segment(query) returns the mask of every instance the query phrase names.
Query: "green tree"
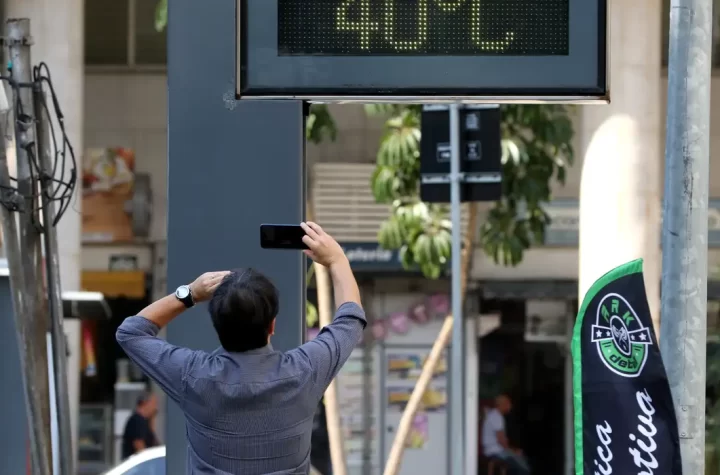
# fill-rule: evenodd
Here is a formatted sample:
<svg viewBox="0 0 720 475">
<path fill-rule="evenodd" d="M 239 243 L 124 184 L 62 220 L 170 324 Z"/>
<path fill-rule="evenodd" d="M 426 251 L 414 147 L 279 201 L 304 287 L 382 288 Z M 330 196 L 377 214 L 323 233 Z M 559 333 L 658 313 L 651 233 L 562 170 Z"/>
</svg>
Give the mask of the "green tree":
<svg viewBox="0 0 720 475">
<path fill-rule="evenodd" d="M 480 242 L 485 252 L 497 262 L 506 265 L 517 265 L 522 259 L 524 251 L 534 244 L 542 243 L 550 219 L 542 206 L 551 199 L 551 186 L 553 179 L 564 184 L 566 170 L 573 160 L 572 136 L 574 131 L 567 107 L 560 105 L 506 105 L 501 107 L 502 159 L 503 187 L 502 198 L 493 205 L 480 229 Z M 420 167 L 419 156 L 421 105 L 368 105 L 368 113 L 386 115 L 385 131 L 377 156 L 377 164 L 371 179 L 372 192 L 377 202 L 390 204 L 393 208 L 390 217 L 382 223 L 378 236 L 379 241 L 385 249 L 399 249 L 405 268 L 418 268 L 429 278 L 438 278 L 451 256 L 451 224 L 448 218 L 449 206 L 421 202 L 419 195 Z"/>
</svg>

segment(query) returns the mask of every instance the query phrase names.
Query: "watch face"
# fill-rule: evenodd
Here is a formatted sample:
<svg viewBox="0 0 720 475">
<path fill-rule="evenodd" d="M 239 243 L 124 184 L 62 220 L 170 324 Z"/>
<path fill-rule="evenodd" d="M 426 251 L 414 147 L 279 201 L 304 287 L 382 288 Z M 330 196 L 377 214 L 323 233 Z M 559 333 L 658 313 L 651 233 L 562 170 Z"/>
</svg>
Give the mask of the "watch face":
<svg viewBox="0 0 720 475">
<path fill-rule="evenodd" d="M 184 299 L 188 297 L 190 293 L 189 287 L 187 286 L 180 286 L 176 291 L 176 297 L 179 299 Z"/>
</svg>

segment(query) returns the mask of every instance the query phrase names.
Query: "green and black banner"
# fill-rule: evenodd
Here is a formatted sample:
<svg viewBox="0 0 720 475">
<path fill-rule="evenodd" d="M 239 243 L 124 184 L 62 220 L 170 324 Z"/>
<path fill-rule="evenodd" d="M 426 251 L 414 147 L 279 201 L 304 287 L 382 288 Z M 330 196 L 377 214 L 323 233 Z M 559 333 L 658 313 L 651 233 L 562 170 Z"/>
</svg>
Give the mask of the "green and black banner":
<svg viewBox="0 0 720 475">
<path fill-rule="evenodd" d="M 669 384 L 653 328 L 642 273 L 642 260 L 636 260 L 614 269 L 595 282 L 584 298 L 575 324 L 572 341 L 576 475 L 682 475 L 678 430 Z"/>
</svg>

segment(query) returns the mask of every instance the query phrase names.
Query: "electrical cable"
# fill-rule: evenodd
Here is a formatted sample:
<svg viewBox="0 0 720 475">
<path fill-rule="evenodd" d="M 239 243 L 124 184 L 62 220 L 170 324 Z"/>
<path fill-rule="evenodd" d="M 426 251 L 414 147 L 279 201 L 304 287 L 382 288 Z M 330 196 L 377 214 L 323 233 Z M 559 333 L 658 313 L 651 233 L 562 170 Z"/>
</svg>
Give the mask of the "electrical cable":
<svg viewBox="0 0 720 475">
<path fill-rule="evenodd" d="M 10 211 L 26 212 L 29 208 L 24 204 L 29 203 L 35 226 L 42 232 L 39 216 L 42 210 L 41 197 L 49 203 L 57 203 L 56 211 L 51 225 L 55 227 L 69 207 L 77 184 L 78 173 L 76 156 L 67 134 L 63 115 L 52 80 L 50 68 L 43 62 L 32 68 L 32 83 L 26 84 L 18 83 L 12 76 L 12 65 L 8 66 L 9 76 L 0 76 L 0 80 L 8 84 L 12 92 L 12 101 L 14 112 L 14 128 L 16 144 L 26 152 L 30 167 L 31 193 L 22 194 L 19 190 L 16 178 L 11 177 L 12 186 L 0 186 L 0 204 Z M 50 137 L 46 138 L 52 148 L 50 170 L 45 170 L 38 156 L 37 141 L 27 139 L 36 135 L 25 133 L 34 129 L 39 120 L 47 120 Z M 44 93 L 36 96 L 41 98 L 42 102 L 41 108 L 45 117 L 33 117 L 24 110 L 19 94 L 22 88 L 39 89 Z M 52 104 L 52 109 L 47 100 L 48 95 Z M 56 130 L 55 121 L 60 132 Z"/>
</svg>

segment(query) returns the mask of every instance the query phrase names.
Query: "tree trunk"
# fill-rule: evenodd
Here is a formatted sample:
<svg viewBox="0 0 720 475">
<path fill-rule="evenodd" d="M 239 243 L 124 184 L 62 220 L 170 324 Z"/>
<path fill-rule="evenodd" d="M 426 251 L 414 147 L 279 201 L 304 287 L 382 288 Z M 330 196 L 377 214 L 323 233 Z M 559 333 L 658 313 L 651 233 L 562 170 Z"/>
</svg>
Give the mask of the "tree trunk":
<svg viewBox="0 0 720 475">
<path fill-rule="evenodd" d="M 333 380 L 327 389 L 324 396 L 329 441 L 333 471 L 333 475 L 346 475 L 345 454 L 338 405 L 338 394 L 336 380 Z M 330 294 L 331 284 L 327 268 L 317 263 L 314 263 L 315 273 L 315 278 L 317 287 L 319 324 L 321 328 L 331 323 L 333 311 L 332 307 L 333 303 Z"/>
<path fill-rule="evenodd" d="M 420 406 L 422 398 L 428 387 L 441 356 L 451 337 L 454 320 L 453 315 L 451 314 L 446 317 L 438 336 L 432 348 L 401 418 L 395 438 L 384 471 L 384 475 L 396 475 L 399 471 L 407 439 L 416 413 Z M 463 300 L 466 292 L 472 260 L 473 250 L 477 229 L 477 216 L 478 210 L 477 203 L 470 203 L 468 225 L 463 238 L 463 245 L 461 269 L 461 292 Z"/>
<path fill-rule="evenodd" d="M 344 446 L 338 404 L 337 385 L 334 379 L 328 387 L 324 396 L 324 401 L 333 475 L 347 475 Z M 318 301 L 317 309 L 320 328 L 330 324 L 332 320 L 333 310 L 333 304 L 331 296 L 331 282 L 327 268 L 317 263 L 313 263 Z M 306 215 L 309 221 L 314 219 L 314 207 L 311 197 L 306 204 Z"/>
</svg>

